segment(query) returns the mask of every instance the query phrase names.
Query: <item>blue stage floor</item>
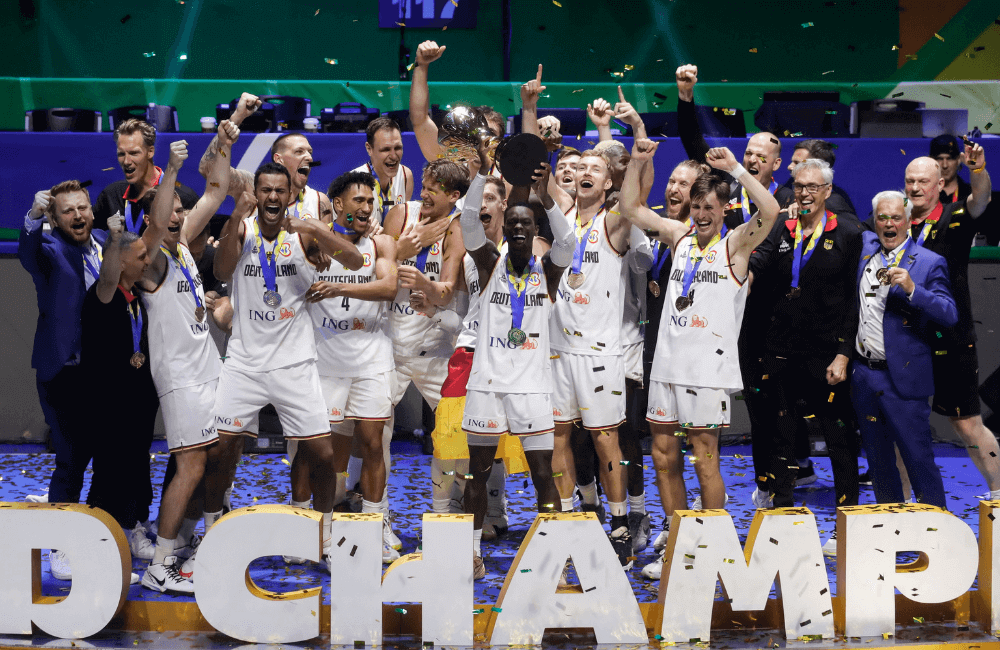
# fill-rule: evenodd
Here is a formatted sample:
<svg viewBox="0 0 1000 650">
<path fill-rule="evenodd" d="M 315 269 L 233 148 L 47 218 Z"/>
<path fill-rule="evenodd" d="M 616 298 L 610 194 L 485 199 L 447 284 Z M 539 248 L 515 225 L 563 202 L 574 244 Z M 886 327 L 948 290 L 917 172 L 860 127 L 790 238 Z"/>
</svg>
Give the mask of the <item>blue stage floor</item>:
<svg viewBox="0 0 1000 650">
<path fill-rule="evenodd" d="M 403 553 L 415 551 L 419 543 L 418 532 L 422 514 L 430 510 L 430 457 L 420 454 L 417 444 L 393 444 L 394 464 L 390 487 L 390 505 L 396 516 L 396 530 L 404 545 Z M 495 603 L 507 572 L 535 512 L 534 490 L 525 475 L 512 475 L 507 482 L 511 518 L 509 534 L 495 542 L 482 542 L 488 578 L 475 584 L 476 603 Z M 288 467 L 276 453 L 245 456 L 238 470 L 232 501 L 234 509 L 259 503 L 288 503 Z M 940 443 L 934 446 L 937 462 L 943 472 L 950 510 L 978 531 L 977 497 L 988 491 L 983 480 L 963 449 Z M 53 456 L 25 446 L 0 446 L 0 501 L 23 501 L 27 495 L 43 493 L 54 464 Z M 730 500 L 727 508 L 731 514 L 743 539 L 754 515 L 749 503 L 754 481 L 749 447 L 724 447 L 722 457 L 722 469 Z M 284 591 L 323 584 L 326 603 L 328 601 L 330 577 L 319 565 L 286 566 L 279 557 L 257 559 L 250 569 L 254 580 L 265 589 Z M 796 505 L 808 506 L 816 516 L 823 541 L 835 527 L 835 497 L 828 458 L 814 458 L 818 482 L 796 491 Z M 651 545 L 639 554 L 629 577 L 639 602 L 656 602 L 657 583 L 643 580 L 640 569 L 656 558 Z M 653 478 L 651 458 L 645 457 L 647 469 L 646 510 L 652 514 L 654 539 L 663 521 Z M 54 596 L 68 591 L 71 583 L 54 580 L 48 572 L 47 557 L 43 555 L 43 592 Z M 152 455 L 154 493 L 156 501 L 168 456 L 162 449 Z M 136 585 L 130 589 L 128 600 L 193 600 L 188 598 L 161 595 Z M 831 590 L 836 588 L 835 561 L 827 559 Z M 861 503 L 875 503 L 871 488 L 862 486 Z M 689 488 L 697 486 L 690 463 L 684 474 Z M 141 574 L 147 562 L 135 560 L 132 568 Z M 689 490 L 689 503 L 696 494 Z"/>
</svg>

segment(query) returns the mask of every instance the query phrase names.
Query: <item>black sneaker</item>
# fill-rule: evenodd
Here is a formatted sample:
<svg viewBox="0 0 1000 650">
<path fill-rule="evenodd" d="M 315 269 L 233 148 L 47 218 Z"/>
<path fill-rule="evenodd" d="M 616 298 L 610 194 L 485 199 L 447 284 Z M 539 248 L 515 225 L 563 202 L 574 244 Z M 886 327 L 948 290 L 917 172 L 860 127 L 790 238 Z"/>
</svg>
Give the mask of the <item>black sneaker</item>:
<svg viewBox="0 0 1000 650">
<path fill-rule="evenodd" d="M 632 568 L 633 564 L 633 559 L 632 538 L 627 526 L 621 526 L 610 533 L 609 538 L 622 566 L 623 570 L 628 570 Z"/>
<path fill-rule="evenodd" d="M 606 512 L 602 503 L 594 504 L 589 504 L 583 503 L 581 506 L 581 512 L 591 512 L 595 513 L 599 522 L 603 526 L 606 522 Z"/>
<path fill-rule="evenodd" d="M 798 467 L 795 482 L 795 487 L 801 487 L 815 482 L 818 478 L 814 471 L 813 464 L 810 459 L 807 467 Z"/>
<path fill-rule="evenodd" d="M 859 474 L 859 484 L 861 485 L 872 486 L 872 481 L 869 474 L 869 470 L 865 470 L 864 472 Z"/>
</svg>

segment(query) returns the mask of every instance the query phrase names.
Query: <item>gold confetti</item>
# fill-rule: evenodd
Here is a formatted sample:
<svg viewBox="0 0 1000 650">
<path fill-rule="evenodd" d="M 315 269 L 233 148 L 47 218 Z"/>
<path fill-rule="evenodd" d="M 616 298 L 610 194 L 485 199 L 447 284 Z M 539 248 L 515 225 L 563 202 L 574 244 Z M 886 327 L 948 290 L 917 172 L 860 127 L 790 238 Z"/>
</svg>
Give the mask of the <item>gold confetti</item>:
<svg viewBox="0 0 1000 650">
<path fill-rule="evenodd" d="M 562 4 L 556 0 L 553 0 L 553 4 L 561 8 L 562 6 Z"/>
<path fill-rule="evenodd" d="M 890 48 L 894 51 L 896 51 L 900 50 L 901 45 L 895 44 L 897 45 L 894 45 Z"/>
<path fill-rule="evenodd" d="M 945 39 L 937 33 L 934 33 L 934 36 L 939 40 L 943 42 L 945 41 Z M 921 621 L 922 623 L 922 620 Z"/>
<path fill-rule="evenodd" d="M 320 12 L 320 9 L 317 9 L 314 14 L 314 16 L 318 16 Z"/>
<path fill-rule="evenodd" d="M 399 22 L 397 20 L 396 25 L 400 26 L 405 27 L 405 23 Z"/>
<path fill-rule="evenodd" d="M 109 171 L 112 171 L 116 168 L 112 167 L 107 168 L 101 170 L 105 172 Z"/>
<path fill-rule="evenodd" d="M 210 186 L 218 188 L 219 186 L 220 188 L 220 184 L 216 182 L 210 182 Z"/>
<path fill-rule="evenodd" d="M 902 155 L 906 155 L 906 153 L 904 149 L 900 149 Z"/>
<path fill-rule="evenodd" d="M 749 51 L 751 53 L 758 53 L 758 48 L 750 48 Z"/>
<path fill-rule="evenodd" d="M 914 61 L 918 59 L 918 55 L 914 54 L 908 54 L 904 57 L 909 61 Z"/>
<path fill-rule="evenodd" d="M 624 66 L 624 70 L 626 71 L 630 71 L 634 70 L 634 65 L 627 64 Z"/>
<path fill-rule="evenodd" d="M 283 464 L 290 466 L 290 462 L 288 461 L 287 457 L 282 457 L 282 460 Z"/>
<path fill-rule="evenodd" d="M 338 60 L 337 59 L 325 58 L 324 60 L 327 64 L 334 65 L 338 64 Z"/>
<path fill-rule="evenodd" d="M 584 89 L 577 89 L 579 90 L 574 90 L 570 93 L 573 94 L 580 93 L 584 91 Z"/>
</svg>

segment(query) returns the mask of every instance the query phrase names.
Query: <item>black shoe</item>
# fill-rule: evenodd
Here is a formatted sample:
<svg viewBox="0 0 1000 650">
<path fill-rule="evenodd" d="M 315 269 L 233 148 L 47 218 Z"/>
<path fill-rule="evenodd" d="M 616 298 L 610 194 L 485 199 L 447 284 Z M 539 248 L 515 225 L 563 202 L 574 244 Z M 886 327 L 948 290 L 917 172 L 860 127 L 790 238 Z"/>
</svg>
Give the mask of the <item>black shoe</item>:
<svg viewBox="0 0 1000 650">
<path fill-rule="evenodd" d="M 632 568 L 633 564 L 633 559 L 632 538 L 627 526 L 621 526 L 610 533 L 609 538 L 624 571 Z"/>
<path fill-rule="evenodd" d="M 872 485 L 872 481 L 868 469 L 862 473 L 859 474 L 859 485 L 863 485 L 870 486 Z"/>
<path fill-rule="evenodd" d="M 581 506 L 581 512 L 594 512 L 596 515 L 599 522 L 602 526 L 606 523 L 606 512 L 602 503 L 594 504 L 588 504 L 584 503 Z"/>
<path fill-rule="evenodd" d="M 815 482 L 818 478 L 814 470 L 812 462 L 810 460 L 807 467 L 798 467 L 795 482 L 795 487 L 801 487 Z"/>
</svg>

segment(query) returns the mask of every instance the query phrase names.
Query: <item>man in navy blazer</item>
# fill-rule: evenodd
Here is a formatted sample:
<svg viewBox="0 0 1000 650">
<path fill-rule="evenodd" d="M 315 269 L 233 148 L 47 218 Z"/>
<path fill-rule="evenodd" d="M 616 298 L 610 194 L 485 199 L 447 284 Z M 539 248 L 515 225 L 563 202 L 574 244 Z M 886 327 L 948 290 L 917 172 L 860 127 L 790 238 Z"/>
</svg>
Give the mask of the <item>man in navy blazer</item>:
<svg viewBox="0 0 1000 650">
<path fill-rule="evenodd" d="M 929 398 L 934 392 L 932 361 L 933 354 L 929 341 L 941 328 L 953 326 L 958 321 L 958 312 L 951 292 L 947 265 L 944 258 L 916 244 L 909 235 L 910 204 L 901 192 L 881 192 L 872 200 L 876 232 L 865 232 L 858 273 L 860 321 L 855 346 L 855 361 L 852 376 L 853 399 L 876 497 L 879 504 L 905 501 L 900 478 L 896 465 L 894 447 L 898 447 L 918 501 L 946 508 L 942 477 L 932 455 Z"/>
<path fill-rule="evenodd" d="M 48 497 L 50 502 L 79 502 L 85 470 L 91 455 L 83 421 L 89 407 L 83 400 L 79 365 L 81 340 L 81 309 L 86 291 L 98 278 L 106 232 L 92 229 L 93 215 L 88 191 L 77 181 L 71 180 L 37 193 L 19 234 L 18 256 L 22 265 L 31 275 L 36 288 L 39 314 L 33 348 L 32 367 L 36 369 L 36 381 L 43 414 L 51 430 L 50 441 L 56 453 L 56 467 L 51 478 Z M 46 219 L 51 226 L 50 233 L 43 228 Z"/>
</svg>

